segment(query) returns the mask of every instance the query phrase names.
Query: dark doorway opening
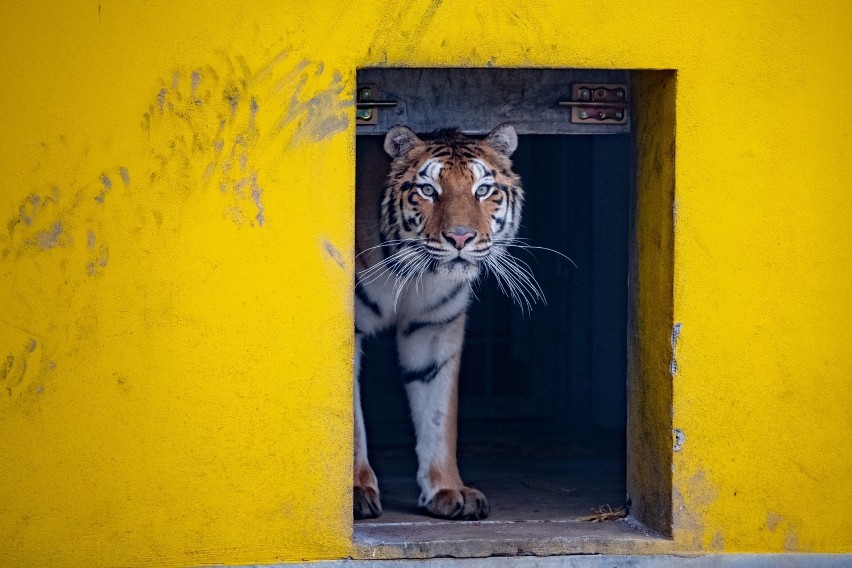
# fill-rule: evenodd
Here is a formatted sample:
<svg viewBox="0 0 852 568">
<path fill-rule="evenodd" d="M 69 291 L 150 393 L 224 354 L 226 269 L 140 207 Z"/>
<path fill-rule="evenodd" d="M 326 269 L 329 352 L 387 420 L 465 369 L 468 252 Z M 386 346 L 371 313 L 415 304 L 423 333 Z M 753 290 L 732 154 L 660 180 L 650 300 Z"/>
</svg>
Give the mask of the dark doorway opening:
<svg viewBox="0 0 852 568">
<path fill-rule="evenodd" d="M 533 245 L 555 249 L 571 258 L 576 265 L 554 253 L 542 250 L 514 252 L 530 265 L 547 298 L 547 305 L 537 304 L 529 314 L 501 293 L 493 279 L 481 281 L 470 309 L 459 386 L 459 457 L 463 478 L 487 494 L 493 506 L 492 519 L 532 520 L 588 516 L 596 506 L 625 506 L 625 427 L 628 224 L 630 184 L 630 141 L 628 133 L 608 136 L 522 135 L 513 162 L 524 183 L 526 197 L 521 236 Z M 416 509 L 414 435 L 396 361 L 393 333 L 365 342 L 361 384 L 371 461 L 378 474 L 386 513 L 377 521 L 426 520 Z M 358 137 L 357 160 L 383 160 L 380 136 Z"/>
</svg>

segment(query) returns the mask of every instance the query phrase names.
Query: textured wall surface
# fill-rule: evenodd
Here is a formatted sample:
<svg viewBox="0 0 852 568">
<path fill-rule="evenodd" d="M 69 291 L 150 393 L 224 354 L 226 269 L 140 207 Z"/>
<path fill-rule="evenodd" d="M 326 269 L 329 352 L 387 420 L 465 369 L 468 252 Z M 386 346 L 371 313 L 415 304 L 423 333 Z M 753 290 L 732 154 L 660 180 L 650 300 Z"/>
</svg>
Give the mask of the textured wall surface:
<svg viewBox="0 0 852 568">
<path fill-rule="evenodd" d="M 852 445 L 852 284 L 850 124 L 852 120 L 852 11 L 847 2 L 709 2 L 690 4 L 663 1 L 474 3 L 461 0 L 394 2 L 113 3 L 96 1 L 5 3 L 0 8 L 0 349 L 0 565 L 192 565 L 342 557 L 350 547 L 351 371 L 351 275 L 354 169 L 352 101 L 357 66 L 595 67 L 677 70 L 673 319 L 680 326 L 673 371 L 673 425 L 678 431 L 672 476 L 674 538 L 676 548 L 733 551 L 852 551 Z"/>
</svg>

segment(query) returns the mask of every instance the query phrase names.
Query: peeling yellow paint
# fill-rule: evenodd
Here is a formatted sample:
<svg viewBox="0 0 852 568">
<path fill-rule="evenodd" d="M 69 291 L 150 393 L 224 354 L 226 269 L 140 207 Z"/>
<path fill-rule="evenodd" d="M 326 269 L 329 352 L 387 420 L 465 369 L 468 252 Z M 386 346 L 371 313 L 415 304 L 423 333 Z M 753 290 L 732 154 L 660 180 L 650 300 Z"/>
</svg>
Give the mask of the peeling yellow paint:
<svg viewBox="0 0 852 568">
<path fill-rule="evenodd" d="M 852 470 L 852 11 L 846 2 L 5 3 L 0 7 L 0 95 L 5 105 L 0 136 L 0 564 L 33 565 L 201 565 L 344 557 L 351 549 L 351 277 L 355 125 L 351 100 L 358 66 L 596 67 L 672 71 L 677 93 L 645 134 L 648 146 L 674 158 L 655 170 L 652 154 L 638 184 L 659 181 L 675 188 L 638 197 L 662 198 L 636 206 L 662 214 L 637 220 L 642 251 L 671 251 L 639 276 L 671 291 L 638 307 L 644 357 L 640 442 L 653 459 L 637 478 L 671 518 L 674 547 L 681 550 L 852 552 L 852 494 L 844 473 Z M 637 93 L 675 93 L 637 73 Z M 814 107 L 814 92 L 831 86 L 830 111 Z M 671 326 L 684 324 L 672 358 Z M 673 453 L 672 428 L 686 439 Z M 671 125 L 662 141 L 653 124 Z"/>
</svg>

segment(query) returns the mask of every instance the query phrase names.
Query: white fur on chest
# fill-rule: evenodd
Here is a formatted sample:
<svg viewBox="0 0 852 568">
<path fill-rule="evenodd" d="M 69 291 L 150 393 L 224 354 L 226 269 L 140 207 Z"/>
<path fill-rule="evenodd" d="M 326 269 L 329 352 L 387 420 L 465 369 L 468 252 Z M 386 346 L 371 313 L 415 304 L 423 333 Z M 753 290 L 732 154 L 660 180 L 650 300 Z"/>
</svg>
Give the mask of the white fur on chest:
<svg viewBox="0 0 852 568">
<path fill-rule="evenodd" d="M 433 324 L 447 320 L 461 314 L 467 307 L 470 297 L 470 285 L 468 281 L 455 279 L 432 273 L 425 273 L 420 280 L 407 282 L 400 291 L 399 282 L 395 275 L 389 274 L 359 282 L 360 290 L 356 291 L 355 318 L 356 329 L 362 334 L 372 335 L 396 325 L 401 333 L 411 330 L 411 334 L 420 332 L 419 324 Z"/>
</svg>

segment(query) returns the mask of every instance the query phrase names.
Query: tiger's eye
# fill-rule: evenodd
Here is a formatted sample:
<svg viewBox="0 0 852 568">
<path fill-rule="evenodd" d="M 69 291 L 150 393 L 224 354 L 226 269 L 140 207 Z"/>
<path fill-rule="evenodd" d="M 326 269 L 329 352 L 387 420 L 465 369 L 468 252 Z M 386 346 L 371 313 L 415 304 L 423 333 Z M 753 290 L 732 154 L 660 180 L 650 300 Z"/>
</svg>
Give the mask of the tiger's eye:
<svg viewBox="0 0 852 568">
<path fill-rule="evenodd" d="M 491 189 L 490 185 L 484 184 L 486 185 L 480 185 L 475 191 L 476 197 L 481 198 L 485 197 L 490 193 Z"/>
<path fill-rule="evenodd" d="M 427 184 L 420 187 L 420 191 L 422 195 L 428 198 L 432 198 L 436 195 L 436 191 L 434 187 Z"/>
</svg>

